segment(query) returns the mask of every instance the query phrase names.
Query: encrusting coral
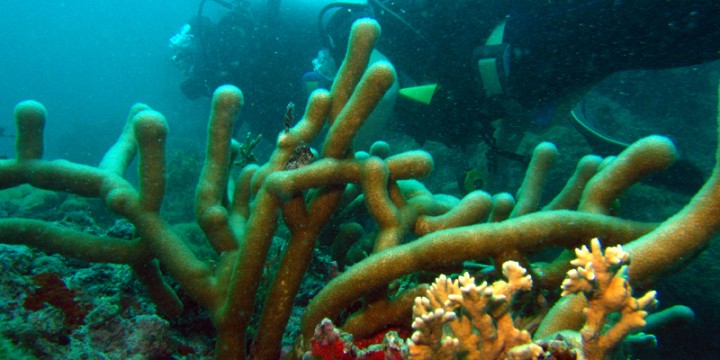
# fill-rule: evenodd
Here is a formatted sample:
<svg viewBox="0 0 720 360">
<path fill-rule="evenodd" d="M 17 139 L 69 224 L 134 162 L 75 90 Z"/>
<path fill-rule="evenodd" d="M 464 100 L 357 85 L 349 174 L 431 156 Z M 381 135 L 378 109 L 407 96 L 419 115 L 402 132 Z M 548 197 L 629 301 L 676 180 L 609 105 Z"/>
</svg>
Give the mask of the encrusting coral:
<svg viewBox="0 0 720 360">
<path fill-rule="evenodd" d="M 666 168 L 677 156 L 670 140 L 655 135 L 636 142 L 616 158 L 605 160 L 590 155 L 579 162 L 576 173 L 554 200 L 540 210 L 541 187 L 557 149 L 546 142 L 537 146 L 515 203 L 508 194 L 492 196 L 478 190 L 458 199 L 431 194 L 418 180 L 433 171 L 433 160 L 427 152 L 409 151 L 389 156 L 383 151 L 355 155 L 351 144 L 359 128 L 395 80 L 395 72 L 387 62 L 368 66 L 368 59 L 381 30 L 375 21 L 364 19 L 353 25 L 346 57 L 330 92 L 321 90 L 311 94 L 304 116 L 296 125 L 278 135 L 276 149 L 264 166 L 246 165 L 234 180 L 230 176 L 236 144 L 231 141 L 233 123 L 244 101 L 240 90 L 226 85 L 215 91 L 209 123 L 207 153 L 195 194 L 195 218 L 220 259 L 214 264 L 197 257 L 159 213 L 165 190 L 165 141 L 168 127 L 163 115 L 140 103 L 132 108 L 123 132 L 97 166 L 42 159 L 45 110 L 37 101 L 23 102 L 16 107 L 16 158 L 0 161 L 0 190 L 22 185 L 102 199 L 107 208 L 135 225 L 135 238 L 130 240 L 98 236 L 26 218 L 0 218 L 0 243 L 27 245 L 88 261 L 129 264 L 163 315 L 177 316 L 183 304 L 161 275 L 159 264 L 191 298 L 208 310 L 217 331 L 216 356 L 222 359 L 276 359 L 294 300 L 319 238 L 349 201 L 361 199 L 377 226 L 373 252 L 334 278 L 312 299 L 305 311 L 297 347 L 307 349 L 315 328 L 326 317 L 337 321 L 350 305 L 363 298 L 365 306 L 339 325 L 360 339 L 392 325 L 406 324 L 414 298 L 426 290 L 421 285 L 393 295 L 387 285 L 406 274 L 462 266 L 463 261 L 491 258 L 497 265 L 515 259 L 532 275 L 535 288 L 556 289 L 568 268 L 569 250 L 552 263 L 531 265 L 527 256 L 554 245 L 572 249 L 597 236 L 608 245 L 623 244 L 634 261 L 627 268 L 633 283 L 648 283 L 697 254 L 720 228 L 720 171 L 717 164 L 708 182 L 681 212 L 659 225 L 626 220 L 609 215 L 613 203 L 627 188 L 648 174 Z M 570 295 L 554 305 L 533 337 L 538 338 L 566 329 L 579 329 L 583 323 L 584 297 Z M 265 299 L 255 299 L 269 247 L 281 219 L 290 235 Z M 297 149 L 311 143 L 328 126 L 316 161 L 289 171 L 286 166 Z M 258 300 L 264 302 L 253 340 L 246 337 Z M 123 175 L 137 155 L 139 182 L 136 188 Z"/>
</svg>

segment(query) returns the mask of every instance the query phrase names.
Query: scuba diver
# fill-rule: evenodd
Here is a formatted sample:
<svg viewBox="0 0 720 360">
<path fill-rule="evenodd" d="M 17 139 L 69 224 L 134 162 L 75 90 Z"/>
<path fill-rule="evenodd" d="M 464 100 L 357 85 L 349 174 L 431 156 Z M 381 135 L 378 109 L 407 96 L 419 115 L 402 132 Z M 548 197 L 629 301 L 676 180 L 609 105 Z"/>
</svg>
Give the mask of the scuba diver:
<svg viewBox="0 0 720 360">
<path fill-rule="evenodd" d="M 306 64 L 296 61 L 297 57 L 311 59 L 318 40 L 313 27 L 308 25 L 305 33 L 296 23 L 300 19 L 279 17 L 280 0 L 267 0 L 262 2 L 246 0 L 200 0 L 197 12 L 169 42 L 173 53 L 172 60 L 182 72 L 185 78 L 179 87 L 186 98 L 192 100 L 211 96 L 216 88 L 224 84 L 232 84 L 241 88 L 247 100 L 244 107 L 243 123 L 248 124 L 253 133 L 273 137 L 282 125 L 282 118 L 285 105 L 290 101 L 301 103 L 304 89 L 299 75 L 306 69 Z M 314 42 L 298 41 L 305 38 Z"/>
<path fill-rule="evenodd" d="M 430 140 L 441 142 L 449 146 L 460 146 L 483 141 L 489 146 L 488 159 L 502 157 L 524 162 L 527 156 L 509 151 L 514 147 L 498 144 L 494 121 L 498 120 L 503 134 L 520 134 L 533 129 L 542 130 L 556 119 L 570 117 L 593 145 L 610 145 L 601 152 L 624 145 L 598 133 L 575 107 L 592 87 L 612 74 L 626 70 L 673 68 L 709 62 L 720 58 L 720 1 L 714 0 L 546 0 L 485 0 L 481 1 L 369 0 L 360 4 L 353 2 L 337 2 L 329 4 L 321 11 L 318 21 L 326 52 L 338 61 L 344 54 L 350 24 L 359 17 L 373 17 L 382 25 L 383 35 L 375 48 L 388 56 L 398 72 L 401 96 L 415 101 L 397 101 L 396 111 L 400 116 L 397 130 L 412 136 L 420 143 Z"/>
<path fill-rule="evenodd" d="M 229 11 L 215 24 L 202 14 L 207 1 L 201 0 L 197 14 L 189 23 L 184 25 L 180 32 L 171 38 L 170 45 L 174 52 L 172 59 L 187 78 L 182 83 L 180 87 L 184 95 L 191 100 L 201 97 L 209 97 L 218 86 L 227 83 L 233 83 L 238 79 L 242 79 L 242 73 L 247 71 L 248 66 L 257 65 L 252 63 L 257 56 L 246 56 L 255 50 L 258 35 L 255 31 L 256 21 L 249 9 L 247 1 L 237 3 L 220 0 L 212 1 Z"/>
<path fill-rule="evenodd" d="M 383 33 L 373 54 L 374 60 L 389 58 L 398 72 L 398 91 L 391 90 L 384 104 L 392 104 L 394 94 L 413 101 L 398 100 L 393 107 L 398 119 L 389 125 L 423 143 L 428 140 L 461 147 L 481 141 L 488 145 L 488 165 L 503 157 L 525 163 L 528 156 L 511 151 L 527 130 L 543 130 L 555 119 L 570 116 L 593 144 L 606 145 L 612 140 L 596 131 L 578 109 L 572 111 L 589 89 L 612 74 L 625 70 L 669 68 L 708 62 L 719 58 L 720 42 L 720 1 L 714 0 L 485 0 L 481 1 L 459 0 L 368 0 L 328 2 L 319 12 L 317 21 L 323 49 L 313 63 L 315 70 L 301 81 L 309 89 L 329 86 L 344 55 L 351 24 L 361 17 L 373 17 L 382 25 Z M 197 16 L 170 42 L 176 53 L 175 60 L 188 77 L 181 87 L 187 98 L 209 96 L 214 88 L 224 83 L 232 83 L 242 88 L 250 102 L 245 113 L 261 119 L 249 123 L 256 126 L 282 118 L 283 106 L 290 100 L 302 104 L 304 100 L 287 98 L 303 93 L 301 82 L 287 82 L 307 70 L 300 60 L 309 50 L 312 58 L 313 38 L 289 21 L 299 21 L 300 17 L 290 16 L 278 23 L 277 0 L 268 1 L 267 17 L 259 19 L 253 15 L 248 1 L 212 0 L 229 11 L 216 25 L 202 15 L 206 0 L 201 0 Z M 379 120 L 378 130 L 385 125 Z"/>
</svg>

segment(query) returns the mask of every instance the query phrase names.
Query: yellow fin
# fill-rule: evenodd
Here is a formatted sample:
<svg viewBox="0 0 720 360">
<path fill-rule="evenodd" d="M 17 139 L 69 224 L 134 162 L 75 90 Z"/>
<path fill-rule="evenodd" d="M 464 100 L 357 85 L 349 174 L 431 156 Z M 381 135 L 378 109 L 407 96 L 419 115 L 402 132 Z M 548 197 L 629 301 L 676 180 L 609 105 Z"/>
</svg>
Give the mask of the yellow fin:
<svg viewBox="0 0 720 360">
<path fill-rule="evenodd" d="M 436 84 L 427 84 L 429 85 L 424 85 L 405 88 L 399 90 L 399 94 L 403 97 L 414 101 L 429 105 L 436 90 L 438 85 Z"/>
</svg>

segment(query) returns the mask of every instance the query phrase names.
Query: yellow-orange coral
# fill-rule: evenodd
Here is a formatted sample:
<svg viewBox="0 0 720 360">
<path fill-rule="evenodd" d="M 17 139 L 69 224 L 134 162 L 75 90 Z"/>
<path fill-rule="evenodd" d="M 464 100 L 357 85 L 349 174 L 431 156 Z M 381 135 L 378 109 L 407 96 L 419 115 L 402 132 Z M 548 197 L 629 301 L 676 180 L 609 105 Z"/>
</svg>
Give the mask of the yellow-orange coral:
<svg viewBox="0 0 720 360">
<path fill-rule="evenodd" d="M 650 291 L 638 299 L 632 296 L 632 289 L 627 278 L 627 264 L 630 255 L 623 250 L 621 245 L 607 248 L 603 253 L 599 240 L 594 237 L 589 250 L 586 245 L 576 251 L 576 259 L 571 262 L 576 268 L 569 271 L 566 280 L 562 283 L 563 296 L 582 292 L 588 299 L 588 305 L 584 310 L 586 320 L 581 332 L 585 357 L 590 360 L 608 358 L 612 352 L 630 332 L 645 325 L 646 310 L 656 305 L 655 291 Z M 602 331 L 608 320 L 608 316 L 613 313 L 620 313 L 620 319 L 607 330 Z"/>
<path fill-rule="evenodd" d="M 411 359 L 453 359 L 459 356 L 470 359 L 497 359 L 506 354 L 512 353 L 518 358 L 533 358 L 543 350 L 531 343 L 530 335 L 527 331 L 516 329 L 508 308 L 517 292 L 531 290 L 532 282 L 530 275 L 526 275 L 526 270 L 516 262 L 509 261 L 503 264 L 503 273 L 508 282 L 500 280 L 489 285 L 485 282 L 477 286 L 474 278 L 465 273 L 456 280 L 452 280 L 443 275 L 438 277 L 425 296 L 416 298 L 413 310 L 415 318 L 413 325 L 414 332 L 408 346 Z"/>
</svg>

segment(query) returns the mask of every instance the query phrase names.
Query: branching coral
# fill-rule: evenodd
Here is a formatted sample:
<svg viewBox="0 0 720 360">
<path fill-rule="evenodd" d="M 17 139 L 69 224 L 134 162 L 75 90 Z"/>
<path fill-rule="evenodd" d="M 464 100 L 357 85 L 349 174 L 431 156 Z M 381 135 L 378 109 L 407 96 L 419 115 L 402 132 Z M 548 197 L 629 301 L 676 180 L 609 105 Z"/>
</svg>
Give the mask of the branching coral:
<svg viewBox="0 0 720 360">
<path fill-rule="evenodd" d="M 136 236 L 132 241 L 91 235 L 31 219 L 12 218 L 0 220 L 0 241 L 13 244 L 24 244 L 90 261 L 123 263 L 131 266 L 162 313 L 174 317 L 182 311 L 182 305 L 159 271 L 158 261 L 190 297 L 209 310 L 217 332 L 216 357 L 225 359 L 246 357 L 246 343 L 252 341 L 251 357 L 274 358 L 280 354 L 280 341 L 291 311 L 292 303 L 312 254 L 316 238 L 332 214 L 343 192 L 343 185 L 378 163 L 375 158 L 357 162 L 349 151 L 354 134 L 395 79 L 392 67 L 382 62 L 367 69 L 368 58 L 380 29 L 374 21 L 359 21 L 353 28 L 346 61 L 341 69 L 332 92 L 317 91 L 310 97 L 306 112 L 297 125 L 279 135 L 276 149 L 266 165 L 245 167 L 232 186 L 228 183 L 233 155 L 231 139 L 233 124 L 244 100 L 241 91 L 231 86 L 223 86 L 215 92 L 209 123 L 207 153 L 195 193 L 195 210 L 197 221 L 220 258 L 216 264 L 198 258 L 159 214 L 165 190 L 165 143 L 167 124 L 163 116 L 145 105 L 137 105 L 132 109 L 122 134 L 96 167 L 61 161 L 43 161 L 43 134 L 46 112 L 41 104 L 30 100 L 19 104 L 15 112 L 17 131 L 16 158 L 0 161 L 0 189 L 26 184 L 41 188 L 100 198 L 110 210 L 128 219 L 136 228 Z M 281 215 L 291 234 L 266 300 L 255 339 L 246 339 L 245 333 L 255 310 L 256 294 L 270 244 Z M 394 174 L 398 179 L 420 177 L 432 168 L 428 154 L 414 152 L 389 158 L 382 164 L 397 170 Z M 286 172 L 286 166 L 296 148 L 310 143 L 328 122 L 330 127 L 321 152 L 321 159 L 310 165 Z M 139 158 L 139 184 L 137 188 L 122 176 L 137 154 Z M 307 199 L 303 195 L 305 191 L 313 191 Z"/>
<path fill-rule="evenodd" d="M 629 255 L 620 245 L 607 248 L 603 254 L 598 238 L 591 241 L 591 249 L 584 246 L 576 250 L 576 259 L 572 261 L 572 265 L 578 267 L 569 271 L 566 280 L 562 283 L 563 296 L 574 294 L 583 293 L 589 300 L 588 306 L 583 310 L 586 320 L 581 332 L 585 358 L 591 360 L 606 359 L 619 344 L 631 331 L 645 326 L 646 311 L 656 305 L 655 292 L 651 291 L 639 298 L 633 298 L 632 289 L 627 278 L 627 266 Z M 608 317 L 614 313 L 619 313 L 621 318 L 608 329 L 604 329 L 608 322 Z"/>
<path fill-rule="evenodd" d="M 559 246 L 571 249 L 594 237 L 602 238 L 608 245 L 623 244 L 634 260 L 627 269 L 633 282 L 646 284 L 684 264 L 702 249 L 720 228 L 720 168 L 717 162 L 711 176 L 689 204 L 674 216 L 659 224 L 630 221 L 610 215 L 613 204 L 627 188 L 652 172 L 663 170 L 674 161 L 676 154 L 671 141 L 659 136 L 650 136 L 634 143 L 619 155 L 604 160 L 594 156 L 585 157 L 578 164 L 576 172 L 558 195 L 542 208 L 538 202 L 544 178 L 555 151 L 552 145 L 540 144 L 534 153 L 516 202 L 508 195 L 482 196 L 472 193 L 462 200 L 473 198 L 478 204 L 471 220 L 467 213 L 453 211 L 418 216 L 411 220 L 420 225 L 430 219 L 442 219 L 447 214 L 457 214 L 460 218 L 452 220 L 455 227 L 436 226 L 425 232 L 415 232 L 417 239 L 397 246 L 387 246 L 351 267 L 328 284 L 311 302 L 304 315 L 304 333 L 310 334 L 311 326 L 325 317 L 336 318 L 352 300 L 370 295 L 376 301 L 349 318 L 342 328 L 354 334 L 368 334 L 399 317 L 383 317 L 375 312 L 390 313 L 385 307 L 375 306 L 387 302 L 372 295 L 396 278 L 422 270 L 432 270 L 440 266 L 460 265 L 464 260 L 492 258 L 496 264 L 513 259 L 525 265 L 533 276 L 536 288 L 553 289 L 560 285 L 571 260 L 571 251 L 566 251 L 550 263 L 530 265 L 527 256 L 551 246 Z M 584 321 L 582 313 L 585 303 L 581 297 L 565 298 L 553 306 L 535 334 L 539 338 L 564 329 L 579 329 Z M 390 212 L 383 216 L 372 214 L 385 228 L 396 228 L 402 224 Z M 411 202 L 392 200 L 405 208 Z M 416 225 L 407 228 L 417 230 L 424 227 Z M 376 245 L 383 238 L 380 233 Z"/>
<path fill-rule="evenodd" d="M 412 359 L 452 359 L 457 358 L 480 359 L 497 359 L 506 354 L 516 351 L 528 352 L 532 354 L 542 353 L 542 349 L 537 346 L 513 350 L 516 346 L 528 344 L 532 341 L 527 331 L 516 329 L 510 312 L 510 307 L 517 291 L 529 291 L 532 287 L 532 279 L 518 263 L 509 261 L 503 264 L 503 273 L 508 281 L 497 281 L 490 285 L 485 282 L 476 286 L 475 279 L 467 273 L 452 281 L 442 274 L 429 289 L 425 297 L 417 297 L 413 309 L 415 320 L 413 324 L 414 333 L 409 344 L 409 354 Z"/>
<path fill-rule="evenodd" d="M 639 298 L 632 297 L 626 271 L 629 254 L 623 251 L 621 246 L 611 247 L 602 252 L 599 240 L 595 238 L 591 242 L 591 251 L 586 246 L 576 249 L 576 258 L 570 263 L 578 268 L 569 271 L 562 285 L 562 297 L 581 292 L 589 297 L 589 304 L 583 309 L 585 324 L 580 333 L 565 330 L 563 334 L 533 343 L 528 332 L 515 327 L 510 309 L 515 294 L 519 291 L 529 291 L 532 287 L 532 279 L 517 262 L 507 261 L 502 266 L 507 282 L 499 280 L 490 285 L 484 282 L 478 286 L 473 278 L 466 273 L 454 281 L 441 274 L 427 291 L 426 297 L 417 297 L 413 309 L 415 318 L 413 325 L 415 332 L 408 343 L 410 359 L 533 359 L 558 358 L 560 352 L 571 358 L 594 360 L 609 359 L 620 344 L 631 332 L 645 326 L 646 310 L 656 304 L 654 290 Z M 609 316 L 615 313 L 621 314 L 619 320 L 611 324 Z"/>
</svg>

